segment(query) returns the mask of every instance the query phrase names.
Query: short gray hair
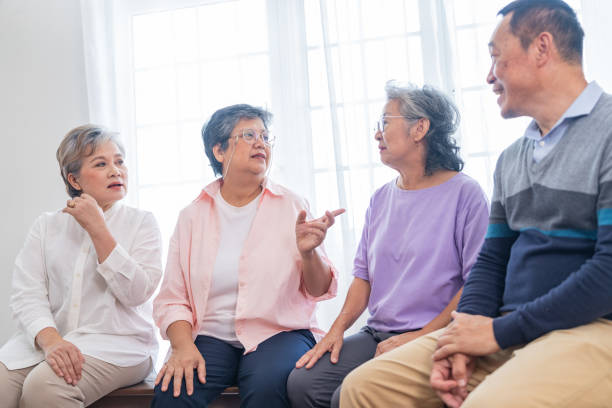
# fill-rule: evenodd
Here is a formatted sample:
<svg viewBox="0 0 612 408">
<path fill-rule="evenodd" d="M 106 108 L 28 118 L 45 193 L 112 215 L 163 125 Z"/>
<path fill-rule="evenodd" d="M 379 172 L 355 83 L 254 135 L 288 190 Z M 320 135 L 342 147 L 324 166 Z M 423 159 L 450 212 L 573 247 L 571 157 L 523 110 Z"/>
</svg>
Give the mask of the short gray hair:
<svg viewBox="0 0 612 408">
<path fill-rule="evenodd" d="M 75 177 L 79 175 L 84 158 L 93 154 L 98 146 L 103 143 L 110 140 L 117 146 L 123 155 L 125 155 L 125 150 L 116 133 L 111 132 L 100 126 L 90 124 L 86 124 L 75 128 L 69 131 L 65 136 L 57 149 L 56 156 L 59 165 L 62 178 L 66 186 L 66 190 L 70 197 L 75 197 L 80 196 L 81 191 L 74 188 L 68 180 L 68 176 L 71 172 Z"/>
<path fill-rule="evenodd" d="M 429 129 L 425 137 L 426 147 L 426 155 L 425 174 L 430 175 L 435 171 L 443 169 L 454 171 L 462 171 L 464 163 L 458 154 L 459 150 L 455 140 L 452 136 L 458 128 L 460 121 L 460 114 L 458 109 L 448 96 L 431 86 L 426 85 L 421 88 L 412 84 L 401 85 L 394 81 L 388 81 L 385 87 L 388 100 L 398 100 L 401 115 L 409 121 L 425 118 L 430 122 Z"/>
<path fill-rule="evenodd" d="M 214 146 L 221 145 L 221 149 L 225 151 L 228 146 L 228 141 L 235 126 L 242 119 L 261 119 L 267 130 L 273 114 L 262 108 L 256 107 L 246 104 L 238 104 L 222 108 L 216 111 L 204 125 L 201 132 L 205 151 L 215 175 L 223 175 L 222 164 L 216 160 L 213 151 Z"/>
</svg>

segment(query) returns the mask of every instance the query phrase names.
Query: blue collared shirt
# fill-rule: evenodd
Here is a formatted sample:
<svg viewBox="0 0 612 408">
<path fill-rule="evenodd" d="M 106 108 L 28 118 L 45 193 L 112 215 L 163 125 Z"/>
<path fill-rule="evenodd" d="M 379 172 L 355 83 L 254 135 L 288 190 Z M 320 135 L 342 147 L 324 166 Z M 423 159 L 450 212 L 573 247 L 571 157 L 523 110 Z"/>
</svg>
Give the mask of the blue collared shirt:
<svg viewBox="0 0 612 408">
<path fill-rule="evenodd" d="M 589 114 L 599 99 L 603 92 L 602 88 L 593 80 L 587 86 L 566 111 L 546 135 L 542 137 L 538 126 L 535 120 L 531 122 L 524 133 L 524 137 L 533 140 L 534 147 L 533 156 L 534 161 L 537 163 L 545 157 L 552 150 L 565 134 L 572 119 Z"/>
</svg>

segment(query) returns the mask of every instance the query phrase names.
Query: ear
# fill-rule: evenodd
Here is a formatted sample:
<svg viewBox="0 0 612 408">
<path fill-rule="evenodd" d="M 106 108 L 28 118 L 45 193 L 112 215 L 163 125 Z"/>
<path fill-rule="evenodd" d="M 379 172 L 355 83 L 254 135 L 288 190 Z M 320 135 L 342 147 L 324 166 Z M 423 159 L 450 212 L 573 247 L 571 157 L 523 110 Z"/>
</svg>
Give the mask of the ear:
<svg viewBox="0 0 612 408">
<path fill-rule="evenodd" d="M 413 129 L 411 136 L 416 144 L 422 141 L 427 133 L 430 127 L 430 123 L 429 119 L 425 118 L 420 118 L 414 126 L 413 124 Z"/>
<path fill-rule="evenodd" d="M 552 56 L 554 51 L 556 51 L 552 34 L 548 32 L 543 32 L 536 36 L 531 44 L 535 57 L 536 64 L 539 68 L 544 65 L 549 61 Z"/>
<path fill-rule="evenodd" d="M 76 190 L 82 190 L 82 189 L 73 173 L 69 173 L 67 177 L 67 179 L 71 186 Z"/>
<path fill-rule="evenodd" d="M 221 148 L 221 144 L 220 143 L 214 146 L 213 147 L 213 153 L 216 160 L 221 163 L 225 163 L 224 162 L 225 151 Z"/>
</svg>

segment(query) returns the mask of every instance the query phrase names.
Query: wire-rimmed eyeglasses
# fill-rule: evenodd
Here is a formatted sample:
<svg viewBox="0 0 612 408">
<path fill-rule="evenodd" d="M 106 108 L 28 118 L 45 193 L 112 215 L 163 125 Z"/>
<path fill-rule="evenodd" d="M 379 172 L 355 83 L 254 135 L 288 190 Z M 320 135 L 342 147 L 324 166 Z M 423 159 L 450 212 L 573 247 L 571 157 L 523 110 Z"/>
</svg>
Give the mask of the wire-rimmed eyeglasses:
<svg viewBox="0 0 612 408">
<path fill-rule="evenodd" d="M 268 130 L 264 130 L 258 133 L 255 129 L 245 128 L 238 133 L 231 137 L 239 138 L 237 137 L 242 137 L 245 142 L 252 145 L 258 137 L 260 138 L 265 145 L 269 146 L 273 146 L 275 141 L 275 137 L 269 134 Z"/>
<path fill-rule="evenodd" d="M 384 132 L 387 122 L 386 124 L 386 119 L 389 118 L 403 118 L 408 119 L 404 116 L 398 115 L 383 115 L 380 119 L 376 121 L 374 128 L 375 133 L 376 132 Z"/>
</svg>

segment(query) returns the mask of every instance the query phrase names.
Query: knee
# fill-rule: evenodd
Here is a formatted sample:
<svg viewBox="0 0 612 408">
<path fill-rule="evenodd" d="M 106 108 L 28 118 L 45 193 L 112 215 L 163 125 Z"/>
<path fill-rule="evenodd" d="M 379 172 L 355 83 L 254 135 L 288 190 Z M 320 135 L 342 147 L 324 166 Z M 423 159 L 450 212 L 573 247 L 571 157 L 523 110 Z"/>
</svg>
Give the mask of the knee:
<svg viewBox="0 0 612 408">
<path fill-rule="evenodd" d="M 310 375 L 310 372 L 304 368 L 293 369 L 287 380 L 287 393 L 293 407 L 297 407 L 302 406 L 301 402 L 305 399 L 307 394 L 312 390 Z"/>
<path fill-rule="evenodd" d="M 11 380 L 9 371 L 4 364 L 0 363 L 0 394 L 2 399 L 7 407 L 16 407 L 18 403 L 21 393 L 21 385 L 17 382 Z"/>
<path fill-rule="evenodd" d="M 84 402 L 84 397 L 78 387 L 67 384 L 63 378 L 57 376 L 44 361 L 28 374 L 23 384 L 22 393 L 19 405 L 20 408 L 38 407 L 45 406 L 65 406 L 67 401 L 71 401 Z"/>
<path fill-rule="evenodd" d="M 338 386 L 336 390 L 333 392 L 331 400 L 330 408 L 339 408 L 340 404 L 340 397 L 342 386 Z"/>
</svg>

